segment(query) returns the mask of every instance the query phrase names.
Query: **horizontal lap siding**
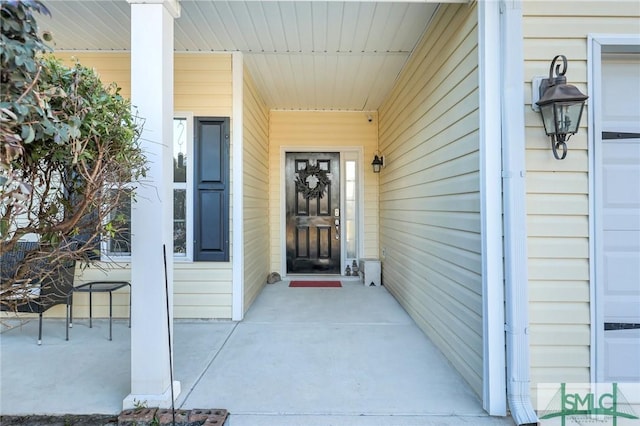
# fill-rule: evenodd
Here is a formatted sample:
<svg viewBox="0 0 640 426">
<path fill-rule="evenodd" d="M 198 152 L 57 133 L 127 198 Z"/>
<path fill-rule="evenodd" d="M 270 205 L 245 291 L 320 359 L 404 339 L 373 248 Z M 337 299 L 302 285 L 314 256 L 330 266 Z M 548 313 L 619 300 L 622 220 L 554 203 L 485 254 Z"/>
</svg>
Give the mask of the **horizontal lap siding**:
<svg viewBox="0 0 640 426">
<path fill-rule="evenodd" d="M 232 54 L 175 53 L 174 66 L 174 111 L 191 112 L 196 116 L 231 117 L 232 122 L 233 97 L 232 86 Z M 232 318 L 232 266 L 233 258 L 232 245 L 233 189 L 229 190 L 230 215 L 229 234 L 229 245 L 230 262 L 186 262 L 180 265 L 175 264 L 174 287 L 174 314 L 176 318 Z M 234 134 L 231 134 L 231 145 L 228 152 L 233 152 Z M 230 158 L 230 174 L 233 175 L 233 159 Z M 228 185 L 233 188 L 232 177 Z"/>
<path fill-rule="evenodd" d="M 384 283 L 479 395 L 482 389 L 482 322 L 480 204 L 479 185 L 477 12 L 475 5 L 443 5 L 408 63 L 389 97 L 380 110 L 380 148 L 385 157 L 386 167 L 380 175 L 380 228 Z"/>
<path fill-rule="evenodd" d="M 377 208 L 378 204 L 377 175 L 373 173 L 370 164 L 377 146 L 377 118 L 376 113 L 321 111 L 271 111 L 269 129 L 270 135 L 269 160 L 269 198 L 270 202 L 269 215 L 271 234 L 271 271 L 278 271 L 282 270 L 284 232 L 281 228 L 281 188 L 283 176 L 281 168 L 281 147 L 316 147 L 322 151 L 339 150 L 344 147 L 363 147 L 364 157 L 362 166 L 364 171 L 364 257 L 378 257 L 378 221 Z M 373 123 L 366 120 L 369 115 L 374 118 Z"/>
<path fill-rule="evenodd" d="M 269 134 L 268 125 L 269 113 L 248 72 L 245 68 L 244 73 L 243 107 L 244 141 L 243 149 L 244 221 L 244 308 L 246 313 L 266 282 L 270 264 L 269 249 L 269 219 L 268 215 L 269 205 Z"/>
<path fill-rule="evenodd" d="M 174 111 L 191 112 L 196 116 L 232 116 L 232 75 L 230 54 L 176 54 L 174 62 Z M 232 262 L 187 262 L 175 261 L 174 266 L 174 318 L 231 318 L 232 270 Z M 84 65 L 95 68 L 105 84 L 115 81 L 123 88 L 121 93 L 125 96 L 130 96 L 130 55 L 124 52 L 110 53 L 60 52 L 55 55 L 69 62 L 75 57 Z M 130 280 L 130 265 L 125 262 L 119 270 L 105 265 L 109 270 L 107 275 L 98 268 L 89 268 L 82 271 L 77 268 L 76 285 L 84 282 L 103 279 L 120 280 Z M 128 291 L 122 290 L 114 294 L 114 317 L 124 317 L 128 316 Z M 93 299 L 95 316 L 108 316 L 108 295 L 98 294 Z M 74 299 L 74 316 L 88 316 L 88 295 L 78 294 Z M 57 307 L 49 311 L 52 316 L 64 316 L 64 307 Z"/>
<path fill-rule="evenodd" d="M 77 52 L 55 52 L 54 56 L 62 60 L 69 65 L 78 62 L 86 67 L 93 68 L 98 74 L 103 84 L 107 85 L 116 82 L 121 89 L 120 94 L 125 98 L 131 98 L 131 86 L 130 82 L 131 78 L 130 55 L 127 53 L 99 53 Z"/>
<path fill-rule="evenodd" d="M 207 262 L 181 263 L 175 262 L 174 267 L 174 318 L 231 318 L 231 311 L 232 297 L 231 293 L 232 271 L 229 263 L 219 262 Z"/>
<path fill-rule="evenodd" d="M 524 87 L 527 103 L 525 107 L 527 187 L 527 229 L 528 233 L 531 365 L 532 393 L 534 397 L 537 383 L 552 382 L 590 382 L 590 340 L 589 237 L 589 187 L 588 176 L 589 160 L 587 130 L 588 122 L 587 111 L 583 113 L 580 132 L 569 140 L 567 158 L 561 162 L 554 159 L 538 113 L 531 110 L 531 79 L 536 76 L 548 76 L 550 62 L 556 54 L 565 54 L 568 60 L 567 81 L 587 94 L 587 37 L 589 33 L 636 34 L 640 28 L 640 3 L 627 1 L 593 1 L 573 2 L 523 2 L 523 23 L 525 66 Z"/>
<path fill-rule="evenodd" d="M 174 110 L 181 111 L 193 112 L 194 116 L 232 116 L 232 64 L 231 54 L 184 54 L 175 54 L 174 69 Z"/>
</svg>

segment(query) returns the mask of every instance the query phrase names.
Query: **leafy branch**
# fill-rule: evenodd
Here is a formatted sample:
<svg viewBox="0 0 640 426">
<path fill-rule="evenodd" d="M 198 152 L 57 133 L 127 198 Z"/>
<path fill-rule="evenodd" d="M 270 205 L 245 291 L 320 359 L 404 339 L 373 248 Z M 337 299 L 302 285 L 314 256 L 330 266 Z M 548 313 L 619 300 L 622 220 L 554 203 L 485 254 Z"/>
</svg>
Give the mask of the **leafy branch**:
<svg viewBox="0 0 640 426">
<path fill-rule="evenodd" d="M 1 303 L 16 302 L 29 284 L 20 274 L 44 259 L 60 264 L 73 260 L 95 263 L 101 242 L 122 232 L 128 225 L 123 215 L 117 213 L 131 201 L 135 188 L 133 184 L 146 174 L 146 159 L 139 141 L 143 122 L 134 114 L 129 100 L 122 97 L 116 84 L 104 85 L 95 71 L 78 63 L 68 66 L 53 56 L 38 34 L 34 12 L 50 15 L 46 7 L 36 0 L 9 1 L 0 0 L 1 29 L 0 54 L 0 255 L 10 250 L 20 241 L 36 235 L 40 243 L 38 250 L 27 256 L 17 271 L 2 271 Z"/>
</svg>

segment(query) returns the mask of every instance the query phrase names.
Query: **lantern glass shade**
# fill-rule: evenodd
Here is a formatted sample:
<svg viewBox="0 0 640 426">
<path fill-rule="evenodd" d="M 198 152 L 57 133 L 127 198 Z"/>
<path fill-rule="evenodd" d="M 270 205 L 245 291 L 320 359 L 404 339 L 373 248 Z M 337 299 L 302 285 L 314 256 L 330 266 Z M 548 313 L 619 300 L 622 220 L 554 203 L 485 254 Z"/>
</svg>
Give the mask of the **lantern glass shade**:
<svg viewBox="0 0 640 426">
<path fill-rule="evenodd" d="M 545 129 L 547 136 L 556 135 L 561 137 L 568 135 L 575 134 L 578 130 L 584 106 L 584 101 L 580 102 L 571 101 L 573 102 L 553 102 L 545 105 L 541 105 L 540 108 Z"/>
<path fill-rule="evenodd" d="M 567 83 L 565 74 L 567 69 L 567 61 L 565 55 L 557 55 L 551 63 L 548 79 L 539 80 L 539 99 L 536 103 L 540 109 L 546 135 L 551 137 L 551 145 L 555 159 L 561 160 L 565 158 L 567 153 L 567 141 L 571 135 L 575 134 L 578 130 L 585 102 L 589 98 L 576 87 Z"/>
<path fill-rule="evenodd" d="M 549 136 L 553 136 L 559 141 L 565 141 L 567 135 L 571 135 L 577 132 L 585 102 L 588 97 L 580 92 L 575 86 L 567 84 L 564 75 L 553 79 L 553 85 L 547 86 L 552 79 L 544 80 L 540 89 L 541 93 L 540 99 L 537 103 L 541 112 L 546 134 Z"/>
<path fill-rule="evenodd" d="M 373 172 L 376 173 L 380 173 L 381 167 L 382 167 L 384 163 L 383 161 L 383 157 L 381 157 L 376 154 L 374 157 L 374 159 L 371 164 L 373 168 Z"/>
</svg>

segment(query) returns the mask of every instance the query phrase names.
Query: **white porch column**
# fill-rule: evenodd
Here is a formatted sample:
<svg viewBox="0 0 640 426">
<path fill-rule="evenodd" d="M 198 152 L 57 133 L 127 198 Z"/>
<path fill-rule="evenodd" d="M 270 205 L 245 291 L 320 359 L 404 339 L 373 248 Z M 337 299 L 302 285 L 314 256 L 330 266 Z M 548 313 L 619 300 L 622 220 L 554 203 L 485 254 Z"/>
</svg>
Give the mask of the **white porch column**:
<svg viewBox="0 0 640 426">
<path fill-rule="evenodd" d="M 131 84 L 132 104 L 144 122 L 141 142 L 147 157 L 149 170 L 146 178 L 137 185 L 136 202 L 132 204 L 131 226 L 132 230 L 131 285 L 132 299 L 131 359 L 131 393 L 123 400 L 123 409 L 132 408 L 137 400 L 151 406 L 170 407 L 172 400 L 168 333 L 173 321 L 173 201 L 172 130 L 173 108 L 173 70 L 174 18 L 179 17 L 179 6 L 176 0 L 129 0 L 131 7 Z M 174 398 L 180 393 L 179 382 L 173 382 Z M 165 278 L 169 286 L 168 314 L 165 286 Z M 166 278 L 163 246 L 166 247 Z"/>
</svg>

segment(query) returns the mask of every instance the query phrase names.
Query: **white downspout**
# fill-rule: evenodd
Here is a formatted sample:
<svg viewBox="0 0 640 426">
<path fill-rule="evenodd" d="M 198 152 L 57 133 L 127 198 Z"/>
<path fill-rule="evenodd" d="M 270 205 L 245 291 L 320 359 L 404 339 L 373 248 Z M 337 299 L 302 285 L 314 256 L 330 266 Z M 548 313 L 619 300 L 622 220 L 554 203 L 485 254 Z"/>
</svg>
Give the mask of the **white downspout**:
<svg viewBox="0 0 640 426">
<path fill-rule="evenodd" d="M 530 399 L 528 315 L 528 293 L 525 179 L 525 153 L 524 92 L 523 85 L 524 65 L 521 0 L 501 0 L 500 6 L 501 12 L 502 90 L 502 144 L 503 166 L 503 189 L 505 274 L 507 377 L 507 397 L 512 417 L 517 425 L 536 425 L 538 421 Z"/>
</svg>

